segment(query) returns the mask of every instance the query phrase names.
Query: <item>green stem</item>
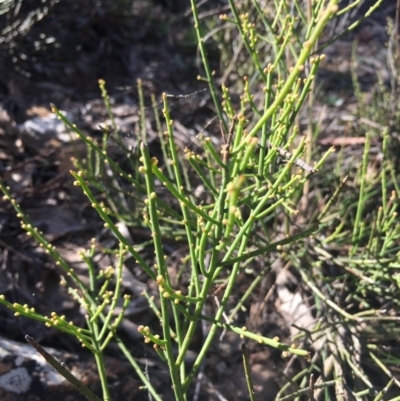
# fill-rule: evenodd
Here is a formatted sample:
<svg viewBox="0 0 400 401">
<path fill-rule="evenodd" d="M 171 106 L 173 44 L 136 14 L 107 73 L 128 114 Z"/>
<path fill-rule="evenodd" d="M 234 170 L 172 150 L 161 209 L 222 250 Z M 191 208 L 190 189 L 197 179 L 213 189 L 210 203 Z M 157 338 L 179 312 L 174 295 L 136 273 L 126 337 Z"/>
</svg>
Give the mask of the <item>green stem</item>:
<svg viewBox="0 0 400 401">
<path fill-rule="evenodd" d="M 145 177 L 148 196 L 148 209 L 154 247 L 157 263 L 157 268 L 163 281 L 170 287 L 170 280 L 164 256 L 160 227 L 158 219 L 157 198 L 154 188 L 154 183 L 152 173 L 152 162 L 149 155 L 147 147 L 143 142 L 140 147 L 144 169 L 143 170 Z M 164 296 L 164 288 L 158 277 L 157 278 L 159 285 L 163 334 L 165 342 L 165 353 L 167 358 L 175 396 L 177 401 L 183 401 L 185 399 L 173 353 L 171 332 L 169 318 L 169 303 L 168 298 Z M 171 304 L 175 311 L 174 303 Z M 177 331 L 179 331 L 179 327 L 176 327 Z"/>
<path fill-rule="evenodd" d="M 225 131 L 228 131 L 225 119 L 223 117 L 223 111 L 221 103 L 218 97 L 215 89 L 215 85 L 212 72 L 210 68 L 207 55 L 204 44 L 203 36 L 201 32 L 200 25 L 200 21 L 197 6 L 197 0 L 191 0 L 192 14 L 195 22 L 194 26 L 196 33 L 197 37 L 197 41 L 199 48 L 200 52 L 210 91 L 220 122 L 223 124 Z"/>
<path fill-rule="evenodd" d="M 339 6 L 337 6 L 338 0 L 331 0 L 326 9 L 322 15 L 308 41 L 304 43 L 303 48 L 293 69 L 282 88 L 271 105 L 251 130 L 247 136 L 251 137 L 255 136 L 275 112 L 278 107 L 283 103 L 291 89 L 295 81 L 303 70 L 305 63 L 318 39 L 321 35 L 323 29 L 328 22 L 337 11 Z M 235 152 L 246 146 L 246 142 L 242 141 L 238 148 L 234 149 Z"/>
</svg>

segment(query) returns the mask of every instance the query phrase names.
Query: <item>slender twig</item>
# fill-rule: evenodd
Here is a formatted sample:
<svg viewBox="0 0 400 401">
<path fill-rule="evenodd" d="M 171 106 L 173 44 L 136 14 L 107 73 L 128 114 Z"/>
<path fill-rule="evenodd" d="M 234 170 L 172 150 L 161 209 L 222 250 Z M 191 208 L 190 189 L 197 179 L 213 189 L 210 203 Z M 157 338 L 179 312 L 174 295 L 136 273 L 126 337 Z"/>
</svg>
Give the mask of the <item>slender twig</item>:
<svg viewBox="0 0 400 401">
<path fill-rule="evenodd" d="M 31 337 L 28 335 L 26 335 L 25 338 L 28 343 L 37 350 L 54 369 L 58 372 L 80 392 L 84 395 L 90 400 L 97 401 L 103 401 L 99 397 L 95 395 L 92 391 L 83 384 L 73 375 L 61 364 Z"/>
<path fill-rule="evenodd" d="M 315 387 L 313 386 L 315 385 L 314 380 L 314 375 L 312 374 L 310 375 L 309 386 L 309 391 L 310 389 L 309 396 L 309 401 L 313 401 L 315 400 L 314 395 L 314 391 Z"/>
<path fill-rule="evenodd" d="M 236 118 L 233 118 L 233 119 L 229 128 L 229 131 L 227 136 L 225 135 L 224 130 L 223 124 L 220 122 L 220 127 L 223 138 L 225 143 L 222 147 L 223 162 L 227 165 L 229 160 L 231 141 L 232 141 Z"/>
<path fill-rule="evenodd" d="M 306 388 L 298 390 L 292 394 L 285 396 L 281 398 L 277 398 L 277 401 L 288 401 L 290 400 L 306 394 L 309 393 L 310 389 L 309 387 Z M 335 385 L 336 381 L 334 380 L 330 380 L 332 381 L 322 382 L 324 383 L 314 385 L 315 390 L 316 389 L 325 389 L 326 387 L 330 387 Z"/>
<path fill-rule="evenodd" d="M 251 401 L 256 401 L 254 387 L 251 375 L 251 371 L 249 361 L 249 357 L 247 347 L 245 342 L 243 341 L 241 346 L 243 362 L 246 381 L 250 398 Z"/>
</svg>

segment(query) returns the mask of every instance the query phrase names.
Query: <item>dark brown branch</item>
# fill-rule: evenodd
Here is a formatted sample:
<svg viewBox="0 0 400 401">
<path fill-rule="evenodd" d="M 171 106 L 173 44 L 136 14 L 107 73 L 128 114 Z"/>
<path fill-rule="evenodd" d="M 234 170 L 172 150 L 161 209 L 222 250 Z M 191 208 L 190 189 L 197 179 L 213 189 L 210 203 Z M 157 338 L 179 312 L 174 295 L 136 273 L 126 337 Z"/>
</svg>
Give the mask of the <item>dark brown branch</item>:
<svg viewBox="0 0 400 401">
<path fill-rule="evenodd" d="M 103 401 L 98 397 L 89 389 L 85 386 L 74 376 L 61 364 L 31 337 L 28 335 L 26 335 L 25 338 L 28 343 L 37 350 L 37 352 L 41 354 L 50 365 L 57 371 L 80 392 L 87 397 L 90 401 Z"/>
</svg>

